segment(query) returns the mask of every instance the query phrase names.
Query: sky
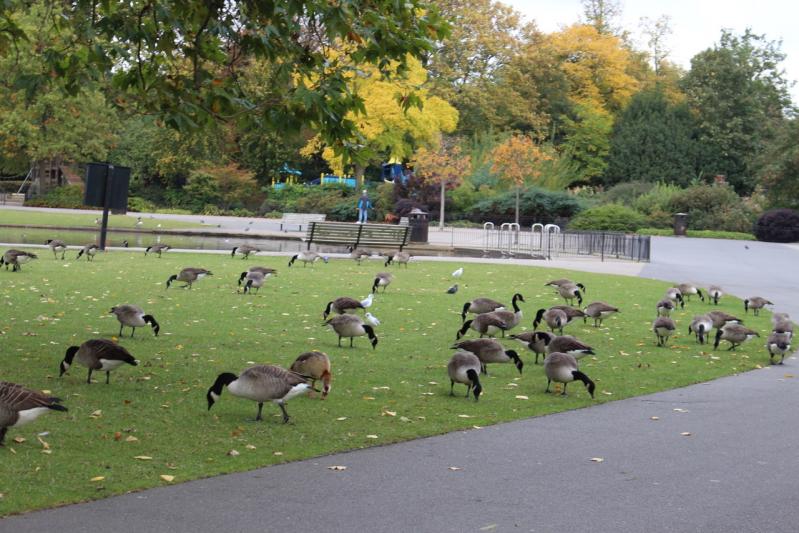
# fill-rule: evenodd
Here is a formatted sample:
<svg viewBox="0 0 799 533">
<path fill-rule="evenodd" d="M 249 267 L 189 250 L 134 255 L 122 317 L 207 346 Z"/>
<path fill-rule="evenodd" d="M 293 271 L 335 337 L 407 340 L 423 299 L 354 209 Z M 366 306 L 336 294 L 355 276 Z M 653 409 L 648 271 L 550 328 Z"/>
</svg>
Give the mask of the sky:
<svg viewBox="0 0 799 533">
<path fill-rule="evenodd" d="M 796 24 L 799 19 L 799 3 L 782 0 L 739 1 L 704 0 L 628 0 L 621 2 L 623 12 L 621 22 L 622 27 L 629 31 L 640 49 L 645 49 L 644 40 L 640 34 L 640 18 L 647 17 L 654 20 L 663 15 L 669 15 L 672 32 L 668 39 L 668 46 L 671 51 L 670 60 L 688 70 L 691 57 L 718 42 L 722 28 L 730 29 L 737 34 L 742 34 L 748 26 L 756 34 L 765 34 L 769 41 L 782 41 L 781 49 L 787 56 L 781 67 L 785 70 L 785 77 L 790 83 L 799 80 L 799 31 Z M 499 0 L 521 12 L 527 21 L 534 20 L 541 31 L 550 32 L 578 21 L 583 13 L 581 0 Z M 799 84 L 794 84 L 791 90 L 794 103 L 799 103 Z"/>
</svg>

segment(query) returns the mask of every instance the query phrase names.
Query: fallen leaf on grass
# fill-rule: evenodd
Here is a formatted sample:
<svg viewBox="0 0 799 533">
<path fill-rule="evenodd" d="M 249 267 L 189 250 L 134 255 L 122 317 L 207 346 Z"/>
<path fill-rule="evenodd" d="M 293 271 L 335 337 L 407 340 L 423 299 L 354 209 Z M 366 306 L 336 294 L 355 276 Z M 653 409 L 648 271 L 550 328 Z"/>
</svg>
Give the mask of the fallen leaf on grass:
<svg viewBox="0 0 799 533">
<path fill-rule="evenodd" d="M 381 416 L 386 416 L 395 417 L 397 413 L 393 411 L 385 410 L 384 409 Z"/>
<path fill-rule="evenodd" d="M 347 469 L 347 467 L 346 466 L 336 465 L 334 466 L 330 466 L 326 467 L 330 470 L 337 471 L 343 471 Z"/>
<path fill-rule="evenodd" d="M 277 451 L 273 452 L 273 455 L 276 456 L 282 456 L 283 454 L 284 453 L 280 451 Z"/>
<path fill-rule="evenodd" d="M 24 437 L 18 436 L 19 437 L 15 437 L 13 440 L 15 443 L 20 444 L 26 442 L 26 440 Z"/>
<path fill-rule="evenodd" d="M 347 420 L 347 417 L 341 416 L 343 417 L 339 417 L 335 419 L 338 421 L 342 421 Z"/>
<path fill-rule="evenodd" d="M 48 450 L 50 449 L 50 445 L 39 436 L 37 436 L 37 439 L 41 444 L 43 448 L 43 450 Z"/>
<path fill-rule="evenodd" d="M 370 434 L 365 436 L 367 437 L 365 438 L 372 439 L 377 439 L 379 438 L 378 435 Z"/>
<path fill-rule="evenodd" d="M 472 416 L 470 415 L 463 414 L 459 414 L 458 417 L 461 418 L 472 418 Z"/>
<path fill-rule="evenodd" d="M 152 460 L 152 457 L 143 455 L 138 455 L 140 456 L 135 456 L 134 459 L 145 461 Z"/>
<path fill-rule="evenodd" d="M 103 476 L 97 476 L 90 479 L 91 482 L 97 482 L 105 480 L 105 477 Z"/>
<path fill-rule="evenodd" d="M 169 475 L 160 475 L 159 478 L 166 482 L 172 482 L 175 478 L 175 476 Z"/>
<path fill-rule="evenodd" d="M 94 419 L 98 418 L 102 416 L 102 410 L 94 410 L 89 416 L 89 417 Z"/>
<path fill-rule="evenodd" d="M 522 395 L 516 395 L 515 398 L 518 399 L 523 400 L 527 400 L 529 399 L 528 396 Z"/>
<path fill-rule="evenodd" d="M 125 440 L 127 442 L 137 442 L 139 439 L 137 437 L 130 435 L 132 436 L 128 436 Z"/>
<path fill-rule="evenodd" d="M 251 444 L 248 444 L 244 447 L 247 449 L 251 450 L 255 450 L 256 448 L 257 447 Z"/>
<path fill-rule="evenodd" d="M 226 455 L 233 457 L 239 456 L 240 454 L 241 453 L 234 449 L 232 449 L 228 451 Z"/>
</svg>

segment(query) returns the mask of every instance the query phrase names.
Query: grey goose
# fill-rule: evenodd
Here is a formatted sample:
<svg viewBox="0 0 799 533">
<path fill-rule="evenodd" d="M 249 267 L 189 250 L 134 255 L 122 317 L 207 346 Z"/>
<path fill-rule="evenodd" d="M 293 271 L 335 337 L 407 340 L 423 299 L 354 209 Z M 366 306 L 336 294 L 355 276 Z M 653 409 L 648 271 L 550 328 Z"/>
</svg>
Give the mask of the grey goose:
<svg viewBox="0 0 799 533">
<path fill-rule="evenodd" d="M 594 321 L 594 327 L 601 327 L 603 320 L 611 315 L 619 312 L 618 308 L 601 301 L 589 303 L 583 310 L 584 314 L 584 324 L 587 318 L 592 318 Z"/>
<path fill-rule="evenodd" d="M 356 315 L 346 314 L 342 314 L 333 317 L 324 323 L 331 327 L 338 336 L 338 346 L 341 347 L 341 338 L 350 338 L 350 347 L 353 348 L 353 342 L 355 337 L 364 336 L 368 336 L 374 350 L 379 341 L 372 326 L 364 323 L 362 319 Z"/>
<path fill-rule="evenodd" d="M 487 375 L 487 363 L 513 363 L 521 375 L 524 364 L 515 350 L 505 350 L 501 343 L 493 339 L 488 339 L 482 338 L 460 341 L 455 344 L 450 348 L 469 352 L 475 354 L 482 363 L 481 371 Z"/>
<path fill-rule="evenodd" d="M 561 394 L 565 396 L 567 384 L 573 381 L 578 380 L 583 382 L 592 398 L 594 398 L 595 384 L 589 377 L 579 370 L 578 364 L 576 358 L 571 355 L 559 352 L 553 352 L 547 356 L 544 362 L 544 369 L 548 382 L 545 392 L 549 393 L 550 386 L 552 381 L 563 384 L 563 390 Z"/>
<path fill-rule="evenodd" d="M 96 244 L 92 243 L 84 246 L 81 249 L 78 253 L 76 260 L 80 259 L 85 254 L 87 261 L 92 261 L 99 250 L 99 248 Z"/>
<path fill-rule="evenodd" d="M 707 315 L 695 315 L 693 318 L 688 328 L 688 334 L 694 333 L 698 342 L 701 344 L 705 343 L 706 336 L 714 326 L 711 318 Z"/>
<path fill-rule="evenodd" d="M 407 269 L 408 264 L 412 257 L 409 253 L 399 251 L 393 254 L 389 254 L 385 263 L 384 266 L 388 266 L 394 262 L 400 265 L 404 264 Z"/>
<path fill-rule="evenodd" d="M 666 316 L 658 316 L 652 324 L 652 330 L 656 335 L 658 343 L 657 345 L 662 347 L 666 345 L 666 343 L 670 337 L 676 330 L 676 324 L 672 319 Z"/>
<path fill-rule="evenodd" d="M 451 381 L 451 388 L 450 395 L 454 397 L 454 383 L 460 383 L 467 386 L 466 399 L 472 391 L 475 400 L 477 402 L 482 391 L 482 387 L 479 380 L 479 373 L 481 369 L 481 363 L 477 356 L 470 352 L 458 351 L 451 358 L 447 366 L 448 374 Z"/>
<path fill-rule="evenodd" d="M 166 289 L 168 289 L 174 281 L 184 282 L 186 284 L 181 288 L 186 288 L 191 289 L 193 283 L 202 279 L 207 276 L 214 275 L 211 271 L 202 268 L 186 267 L 179 272 L 179 274 L 170 276 L 166 283 Z"/>
<path fill-rule="evenodd" d="M 565 312 L 561 309 L 550 308 L 548 309 L 539 309 L 534 320 L 533 325 L 534 330 L 536 330 L 543 320 L 552 332 L 558 330 L 562 335 L 563 328 L 569 321 L 569 319 Z"/>
<path fill-rule="evenodd" d="M 57 259 L 59 250 L 61 253 L 61 259 L 64 260 L 67 247 L 66 243 L 62 240 L 58 239 L 49 239 L 44 243 L 50 247 L 54 254 L 54 258 Z"/>
<path fill-rule="evenodd" d="M 260 251 L 260 249 L 254 246 L 245 244 L 233 248 L 231 253 L 231 257 L 235 257 L 237 252 L 242 255 L 242 259 L 247 259 L 251 254 L 254 255 Z"/>
<path fill-rule="evenodd" d="M 709 304 L 711 300 L 715 305 L 718 305 L 718 301 L 724 294 L 723 289 L 716 285 L 711 285 L 707 291 L 709 299 L 707 300 Z"/>
<path fill-rule="evenodd" d="M 465 321 L 467 313 L 479 314 L 491 312 L 497 309 L 506 307 L 505 305 L 493 299 L 485 297 L 479 297 L 465 303 L 462 308 L 462 314 L 461 312 L 462 321 Z M 458 287 L 456 283 L 454 287 Z"/>
<path fill-rule="evenodd" d="M 239 287 L 244 283 L 244 294 L 246 294 L 254 288 L 256 289 L 256 294 L 265 282 L 267 278 L 263 273 L 256 271 L 250 271 L 246 272 L 242 272 L 238 280 Z"/>
<path fill-rule="evenodd" d="M 692 284 L 688 283 L 682 283 L 677 286 L 683 297 L 689 300 L 692 295 L 697 295 L 704 303 L 705 299 L 702 292 L 699 288 Z"/>
<path fill-rule="evenodd" d="M 0 446 L 2 446 L 8 428 L 15 427 L 31 422 L 43 414 L 50 411 L 59 411 L 66 412 L 67 408 L 60 405 L 61 399 L 25 387 L 21 385 L 5 381 L 0 381 Z"/>
<path fill-rule="evenodd" d="M 766 346 L 770 357 L 769 364 L 774 364 L 773 357 L 778 354 L 781 358 L 778 364 L 782 365 L 786 353 L 790 352 L 791 348 L 791 337 L 784 333 L 780 333 L 772 332 L 767 339 Z"/>
<path fill-rule="evenodd" d="M 64 375 L 73 363 L 77 361 L 88 368 L 87 383 L 91 385 L 91 375 L 94 370 L 106 372 L 106 384 L 110 383 L 110 372 L 124 364 L 137 366 L 138 362 L 124 347 L 110 340 L 104 339 L 91 339 L 78 346 L 72 346 L 67 349 L 64 359 L 60 364 L 60 376 Z"/>
<path fill-rule="evenodd" d="M 740 324 L 729 323 L 717 330 L 714 345 L 714 349 L 718 349 L 721 339 L 730 342 L 730 346 L 727 351 L 733 350 L 744 342 L 755 337 L 759 337 L 759 333 Z"/>
<path fill-rule="evenodd" d="M 131 338 L 134 336 L 136 327 L 143 327 L 149 324 L 152 328 L 154 335 L 157 336 L 160 330 L 160 326 L 152 315 L 146 313 L 138 306 L 130 304 L 122 304 L 111 308 L 110 313 L 114 314 L 120 323 L 120 329 L 119 336 L 123 337 L 123 327 L 132 327 Z"/>
<path fill-rule="evenodd" d="M 475 318 L 468 320 L 463 323 L 461 328 L 456 334 L 456 340 L 460 339 L 470 328 L 480 334 L 480 337 L 487 336 L 492 337 L 507 328 L 507 324 L 495 314 L 493 312 L 478 314 Z"/>
<path fill-rule="evenodd" d="M 530 350 L 534 352 L 536 357 L 534 364 L 538 365 L 538 359 L 540 355 L 546 356 L 547 346 L 552 339 L 556 336 L 550 332 L 540 331 L 528 331 L 520 334 L 509 335 L 510 339 L 518 341 Z"/>
<path fill-rule="evenodd" d="M 330 359 L 327 354 L 317 351 L 311 351 L 300 354 L 297 358 L 291 365 L 290 370 L 306 377 L 311 380 L 312 388 L 317 380 L 321 380 L 323 384 L 322 395 L 322 399 L 326 398 L 331 389 L 332 376 Z"/>
<path fill-rule="evenodd" d="M 306 377 L 273 365 L 256 365 L 246 369 L 238 376 L 232 373 L 220 373 L 214 383 L 209 389 L 206 396 L 209 410 L 220 399 L 224 386 L 234 396 L 258 402 L 258 410 L 255 420 L 261 422 L 263 405 L 267 400 L 275 403 L 280 407 L 284 424 L 290 420 L 285 407 L 286 402 L 294 397 L 309 392 L 311 388 L 307 381 Z"/>
<path fill-rule="evenodd" d="M 309 263 L 313 266 L 316 261 L 321 260 L 325 263 L 328 263 L 328 258 L 321 255 L 315 252 L 309 251 L 304 251 L 299 253 L 292 256 L 288 264 L 289 268 L 293 265 L 295 261 L 299 261 L 303 262 L 304 268 Z"/>
<path fill-rule="evenodd" d="M 147 247 L 145 250 L 145 257 L 151 252 L 157 254 L 160 259 L 163 252 L 167 251 L 171 248 L 168 244 L 157 243 Z"/>
<path fill-rule="evenodd" d="M 391 284 L 394 278 L 393 274 L 386 272 L 381 272 L 376 274 L 373 284 L 372 289 L 372 293 L 375 293 L 378 287 L 383 287 L 383 292 L 385 292 L 387 286 Z"/>
<path fill-rule="evenodd" d="M 753 296 L 744 300 L 745 313 L 748 313 L 749 309 L 752 309 L 754 316 L 759 316 L 760 310 L 764 308 L 767 305 L 773 305 L 773 302 L 769 301 L 768 299 L 757 296 Z"/>
<path fill-rule="evenodd" d="M 592 347 L 573 336 L 569 335 L 562 335 L 551 338 L 547 346 L 547 355 L 556 352 L 560 352 L 572 355 L 575 359 L 579 359 L 587 355 L 594 355 L 595 353 Z"/>
<path fill-rule="evenodd" d="M 512 299 L 513 312 L 505 309 L 495 309 L 492 313 L 501 320 L 505 322 L 506 326 L 502 331 L 502 336 L 505 337 L 505 332 L 514 328 L 520 323 L 523 317 L 523 313 L 518 305 L 518 301 L 524 302 L 525 301 L 523 297 L 520 293 L 515 293 Z"/>
<path fill-rule="evenodd" d="M 9 249 L 0 258 L 0 266 L 5 265 L 6 271 L 10 265 L 12 268 L 12 272 L 16 272 L 21 271 L 21 265 L 38 258 L 37 254 L 15 249 Z"/>
<path fill-rule="evenodd" d="M 350 297 L 339 297 L 327 303 L 325 310 L 323 312 L 323 319 L 326 319 L 332 313 L 343 314 L 351 312 L 354 312 L 359 309 L 365 309 L 365 306 L 360 301 Z"/>
</svg>

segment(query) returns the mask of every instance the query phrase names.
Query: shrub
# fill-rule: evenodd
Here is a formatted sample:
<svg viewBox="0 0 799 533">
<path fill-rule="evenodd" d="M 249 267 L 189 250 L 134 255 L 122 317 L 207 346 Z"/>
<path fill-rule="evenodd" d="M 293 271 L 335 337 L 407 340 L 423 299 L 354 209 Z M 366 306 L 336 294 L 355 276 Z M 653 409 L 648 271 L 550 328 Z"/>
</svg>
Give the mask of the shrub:
<svg viewBox="0 0 799 533">
<path fill-rule="evenodd" d="M 207 204 L 202 208 L 201 214 L 209 216 L 217 216 L 222 214 L 221 209 L 217 205 L 213 204 Z"/>
<path fill-rule="evenodd" d="M 604 200 L 608 203 L 620 204 L 630 206 L 640 197 L 652 190 L 656 186 L 652 182 L 636 181 L 631 181 L 618 184 L 608 189 L 604 194 Z"/>
<path fill-rule="evenodd" d="M 584 206 L 583 201 L 565 192 L 555 192 L 537 188 L 530 188 L 523 191 L 520 197 L 520 222 L 524 225 L 530 225 L 534 223 L 562 223 L 563 219 L 570 218 L 582 210 Z M 480 223 L 490 221 L 497 224 L 514 220 L 515 212 L 515 191 L 510 191 L 482 200 L 475 204 L 468 219 Z"/>
<path fill-rule="evenodd" d="M 683 212 L 689 215 L 688 225 L 690 229 L 744 232 L 750 231 L 757 215 L 753 208 L 749 206 L 735 192 L 728 184 L 699 184 L 687 188 L 674 195 L 669 203 L 669 209 L 672 213 Z"/>
<path fill-rule="evenodd" d="M 698 238 L 711 238 L 737 240 L 755 240 L 755 236 L 750 233 L 722 231 L 708 230 L 689 230 L 687 232 L 687 237 Z M 673 229 L 647 227 L 639 229 L 636 233 L 641 235 L 660 236 L 673 236 Z"/>
<path fill-rule="evenodd" d="M 86 208 L 83 204 L 83 187 L 80 185 L 66 185 L 49 191 L 45 196 L 25 201 L 25 206 L 31 206 L 75 209 Z"/>
<path fill-rule="evenodd" d="M 129 211 L 138 212 L 155 212 L 157 206 L 153 203 L 143 198 L 135 196 L 130 196 L 128 199 L 128 204 L 127 206 Z"/>
<path fill-rule="evenodd" d="M 645 219 L 643 215 L 634 210 L 619 204 L 608 204 L 585 210 L 576 216 L 569 224 L 569 229 L 609 231 L 634 232 L 645 224 Z"/>
<path fill-rule="evenodd" d="M 786 243 L 799 241 L 799 212 L 786 208 L 764 212 L 758 219 L 754 225 L 754 233 L 758 240 L 768 242 L 773 242 Z"/>
<path fill-rule="evenodd" d="M 227 212 L 227 214 L 231 216 L 242 217 L 251 217 L 256 216 L 254 212 L 248 209 L 244 208 L 237 208 Z"/>
</svg>

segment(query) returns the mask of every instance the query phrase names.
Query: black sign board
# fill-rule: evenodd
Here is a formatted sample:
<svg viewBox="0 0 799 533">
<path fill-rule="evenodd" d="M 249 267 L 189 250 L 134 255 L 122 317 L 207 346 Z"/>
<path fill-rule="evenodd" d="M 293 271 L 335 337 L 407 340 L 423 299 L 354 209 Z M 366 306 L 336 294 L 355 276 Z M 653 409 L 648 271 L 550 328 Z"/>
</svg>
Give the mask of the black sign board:
<svg viewBox="0 0 799 533">
<path fill-rule="evenodd" d="M 85 190 L 83 204 L 89 206 L 104 207 L 100 240 L 100 249 L 105 249 L 108 215 L 109 209 L 118 214 L 125 214 L 127 209 L 128 192 L 131 170 L 127 167 L 121 167 L 103 163 L 89 163 L 87 166 Z"/>
</svg>

